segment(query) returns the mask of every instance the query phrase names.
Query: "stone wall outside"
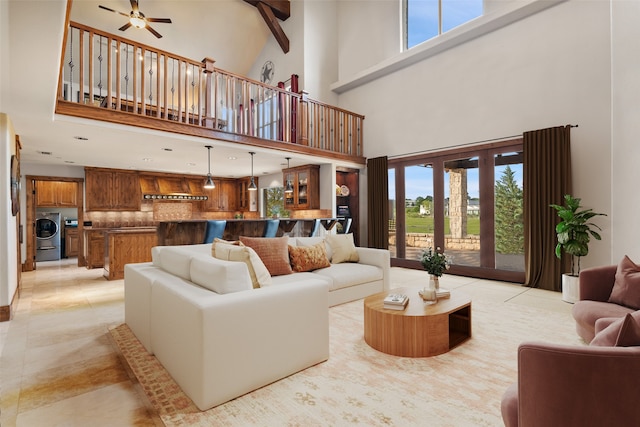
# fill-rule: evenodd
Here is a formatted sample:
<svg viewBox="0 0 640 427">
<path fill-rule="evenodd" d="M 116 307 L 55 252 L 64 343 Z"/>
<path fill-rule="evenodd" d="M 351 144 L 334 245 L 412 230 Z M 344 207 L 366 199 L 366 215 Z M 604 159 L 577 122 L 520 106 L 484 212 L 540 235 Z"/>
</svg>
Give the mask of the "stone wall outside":
<svg viewBox="0 0 640 427">
<path fill-rule="evenodd" d="M 445 236 L 445 248 L 451 250 L 480 251 L 480 236 L 474 235 L 468 235 L 461 238 L 454 238 L 450 236 Z M 421 233 L 408 233 L 405 238 L 407 247 L 424 248 L 433 247 L 433 234 Z M 389 246 L 396 246 L 396 236 L 395 232 L 389 232 Z"/>
</svg>

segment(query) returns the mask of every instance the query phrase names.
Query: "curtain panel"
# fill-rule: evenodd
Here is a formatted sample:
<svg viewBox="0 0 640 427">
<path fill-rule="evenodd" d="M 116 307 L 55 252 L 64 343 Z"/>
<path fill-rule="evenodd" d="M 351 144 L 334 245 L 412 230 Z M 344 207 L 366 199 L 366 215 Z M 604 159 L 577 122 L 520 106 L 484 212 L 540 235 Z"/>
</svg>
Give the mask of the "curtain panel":
<svg viewBox="0 0 640 427">
<path fill-rule="evenodd" d="M 367 199 L 368 225 L 368 247 L 383 249 L 388 249 L 389 234 L 388 187 L 388 160 L 386 156 L 373 158 L 367 160 L 367 190 L 368 195 Z"/>
<path fill-rule="evenodd" d="M 564 194 L 571 194 L 571 176 L 570 125 L 526 132 L 523 135 L 524 167 L 524 194 L 525 286 L 556 291 L 560 291 L 562 274 L 570 271 L 570 258 L 563 254 L 562 259 L 557 258 L 554 251 L 557 241 L 555 227 L 559 221 L 556 212 L 550 205 L 555 204 L 564 205 Z"/>
</svg>

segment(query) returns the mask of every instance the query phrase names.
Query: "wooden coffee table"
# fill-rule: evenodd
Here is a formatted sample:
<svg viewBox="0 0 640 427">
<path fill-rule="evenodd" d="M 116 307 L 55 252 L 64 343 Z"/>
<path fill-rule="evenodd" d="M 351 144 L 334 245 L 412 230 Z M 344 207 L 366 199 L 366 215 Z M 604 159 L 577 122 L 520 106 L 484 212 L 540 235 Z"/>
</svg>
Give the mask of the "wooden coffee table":
<svg viewBox="0 0 640 427">
<path fill-rule="evenodd" d="M 364 301 L 364 334 L 365 342 L 375 349 L 391 355 L 407 357 L 425 357 L 443 354 L 471 337 L 471 299 L 458 291 L 452 290 L 450 298 L 439 300 L 434 304 L 425 303 L 420 296 L 417 288 L 397 288 L 367 297 Z M 383 308 L 383 299 L 390 294 L 404 294 L 409 296 L 410 300 L 405 310 L 393 310 Z"/>
</svg>

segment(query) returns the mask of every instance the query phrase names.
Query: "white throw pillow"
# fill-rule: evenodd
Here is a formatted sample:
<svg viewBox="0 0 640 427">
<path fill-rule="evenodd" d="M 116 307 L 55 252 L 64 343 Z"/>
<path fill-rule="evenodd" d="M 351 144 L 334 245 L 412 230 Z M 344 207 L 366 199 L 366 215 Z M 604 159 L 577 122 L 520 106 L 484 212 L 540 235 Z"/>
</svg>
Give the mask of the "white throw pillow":
<svg viewBox="0 0 640 427">
<path fill-rule="evenodd" d="M 353 238 L 353 234 L 349 233 L 350 234 L 344 234 L 326 235 L 326 241 L 331 248 L 332 252 L 331 262 L 335 264 L 346 262 L 359 262 L 359 256 L 356 250 Z"/>
<path fill-rule="evenodd" d="M 253 289 L 247 265 L 243 263 L 230 262 L 226 262 L 207 256 L 194 256 L 191 261 L 190 272 L 192 282 L 198 285 L 213 291 L 219 294 L 223 294 Z"/>
<path fill-rule="evenodd" d="M 251 248 L 241 245 L 235 245 L 219 242 L 214 243 L 212 253 L 215 258 L 231 261 L 236 261 L 243 262 L 247 265 L 253 286 L 255 288 L 272 285 L 271 275 L 262 261 L 255 251 Z"/>
</svg>

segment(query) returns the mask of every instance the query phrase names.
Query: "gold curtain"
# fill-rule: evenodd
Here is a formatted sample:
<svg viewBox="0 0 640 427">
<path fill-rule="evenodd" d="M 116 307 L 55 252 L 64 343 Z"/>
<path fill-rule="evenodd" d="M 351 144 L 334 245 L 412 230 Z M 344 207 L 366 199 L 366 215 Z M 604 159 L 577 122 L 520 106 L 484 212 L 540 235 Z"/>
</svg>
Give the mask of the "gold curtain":
<svg viewBox="0 0 640 427">
<path fill-rule="evenodd" d="M 549 204 L 564 205 L 564 195 L 571 193 L 571 176 L 570 125 L 558 127 L 526 132 L 523 134 L 524 172 L 525 286 L 557 291 L 561 291 L 561 276 L 570 270 L 569 257 L 563 255 L 561 260 L 556 257 L 554 252 L 557 241 L 555 227 L 559 220 L 555 211 Z"/>
<path fill-rule="evenodd" d="M 388 207 L 388 165 L 387 156 L 367 159 L 367 181 L 368 195 L 367 199 L 368 215 L 368 247 L 384 249 L 388 249 L 388 242 L 389 238 L 388 223 L 389 216 Z"/>
</svg>

